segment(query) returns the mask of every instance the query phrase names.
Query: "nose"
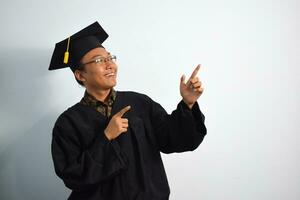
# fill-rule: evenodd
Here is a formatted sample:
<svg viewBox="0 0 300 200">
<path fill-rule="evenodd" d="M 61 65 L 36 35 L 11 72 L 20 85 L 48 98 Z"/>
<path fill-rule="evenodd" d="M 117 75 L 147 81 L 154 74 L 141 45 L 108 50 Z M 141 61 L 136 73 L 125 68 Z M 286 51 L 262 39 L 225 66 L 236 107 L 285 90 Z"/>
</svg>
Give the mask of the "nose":
<svg viewBox="0 0 300 200">
<path fill-rule="evenodd" d="M 107 61 L 105 62 L 106 66 L 107 71 L 108 69 L 112 69 L 112 63 Z"/>
</svg>

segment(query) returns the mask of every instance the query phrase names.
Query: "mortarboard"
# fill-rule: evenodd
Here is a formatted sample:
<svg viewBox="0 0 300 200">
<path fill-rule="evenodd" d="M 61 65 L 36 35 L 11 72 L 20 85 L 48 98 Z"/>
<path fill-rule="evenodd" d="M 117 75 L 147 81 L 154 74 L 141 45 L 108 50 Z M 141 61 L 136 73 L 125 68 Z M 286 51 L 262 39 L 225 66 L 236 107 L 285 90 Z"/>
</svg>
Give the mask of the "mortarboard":
<svg viewBox="0 0 300 200">
<path fill-rule="evenodd" d="M 49 68 L 49 70 L 54 70 L 63 68 L 70 67 L 72 71 L 75 71 L 78 66 L 80 59 L 89 51 L 97 47 L 103 47 L 102 44 L 108 37 L 108 35 L 98 22 L 95 22 L 66 39 L 58 43 L 56 43 L 55 48 L 53 52 Z"/>
</svg>

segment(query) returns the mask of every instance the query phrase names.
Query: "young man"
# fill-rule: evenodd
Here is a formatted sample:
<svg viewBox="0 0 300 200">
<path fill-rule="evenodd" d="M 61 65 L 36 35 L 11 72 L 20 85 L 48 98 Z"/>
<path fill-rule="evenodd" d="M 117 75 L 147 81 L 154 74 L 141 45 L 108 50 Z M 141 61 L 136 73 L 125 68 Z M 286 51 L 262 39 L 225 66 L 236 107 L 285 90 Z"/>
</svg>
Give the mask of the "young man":
<svg viewBox="0 0 300 200">
<path fill-rule="evenodd" d="M 206 128 L 204 124 L 204 116 L 200 110 L 197 101 L 203 91 L 201 83 L 196 75 L 200 67 L 196 68 L 186 84 L 185 77 L 181 76 L 180 87 L 180 92 L 182 99 L 175 110 L 169 115 L 161 106 L 146 95 L 134 92 L 115 91 L 117 72 L 116 57 L 108 52 L 101 44 L 109 37 L 99 24 L 96 22 L 61 42 L 56 44 L 52 57 L 49 70 L 71 67 L 77 82 L 87 88 L 81 101 L 64 111 L 58 118 L 53 128 L 52 149 L 52 155 L 56 174 L 63 180 L 66 186 L 73 191 L 68 199 L 97 200 L 168 200 L 170 191 L 160 152 L 167 153 L 192 151 L 198 147 L 206 134 Z"/>
</svg>

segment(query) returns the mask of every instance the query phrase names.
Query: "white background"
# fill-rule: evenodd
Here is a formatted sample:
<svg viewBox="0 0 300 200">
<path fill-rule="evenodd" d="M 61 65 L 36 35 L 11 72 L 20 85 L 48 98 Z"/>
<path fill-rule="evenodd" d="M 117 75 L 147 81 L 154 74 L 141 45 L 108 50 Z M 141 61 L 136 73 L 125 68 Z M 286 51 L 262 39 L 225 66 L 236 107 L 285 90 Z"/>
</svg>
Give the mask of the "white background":
<svg viewBox="0 0 300 200">
<path fill-rule="evenodd" d="M 99 22 L 110 35 L 104 46 L 118 57 L 119 73 L 117 90 L 131 90 L 147 94 L 162 105 L 170 113 L 180 100 L 179 89 L 179 78 L 184 72 L 188 77 L 198 63 L 202 64 L 199 76 L 204 85 L 205 91 L 198 101 L 201 109 L 205 115 L 208 132 L 203 142 L 196 151 L 182 154 L 163 155 L 165 165 L 171 189 L 171 200 L 187 199 L 192 200 L 300 200 L 300 160 L 299 156 L 300 144 L 299 127 L 296 120 L 299 121 L 300 79 L 299 60 L 300 47 L 299 34 L 300 4 L 298 0 L 273 1 L 267 0 L 263 1 L 253 0 L 202 1 L 198 0 L 172 1 L 153 0 L 149 1 L 80 1 L 76 0 L 66 1 L 1 0 L 0 13 L 1 32 L 0 48 L 0 199 L 21 200 L 19 199 L 41 200 L 66 199 L 69 192 L 55 174 L 50 152 L 51 130 L 58 115 L 81 99 L 84 89 L 76 84 L 70 69 L 47 71 L 55 43 L 62 40 L 95 21 Z"/>
</svg>

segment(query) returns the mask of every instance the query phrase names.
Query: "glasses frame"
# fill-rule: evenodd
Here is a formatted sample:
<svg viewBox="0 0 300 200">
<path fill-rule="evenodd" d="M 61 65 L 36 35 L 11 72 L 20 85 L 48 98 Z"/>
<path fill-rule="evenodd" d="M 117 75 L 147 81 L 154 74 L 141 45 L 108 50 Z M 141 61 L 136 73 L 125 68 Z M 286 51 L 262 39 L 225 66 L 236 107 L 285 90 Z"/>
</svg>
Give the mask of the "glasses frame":
<svg viewBox="0 0 300 200">
<path fill-rule="evenodd" d="M 109 62 L 115 62 L 117 58 L 115 55 L 110 55 L 107 57 L 102 57 L 100 56 L 92 60 L 85 63 L 80 64 L 83 65 L 85 65 L 93 63 L 99 64 L 103 64 L 108 61 Z"/>
</svg>

